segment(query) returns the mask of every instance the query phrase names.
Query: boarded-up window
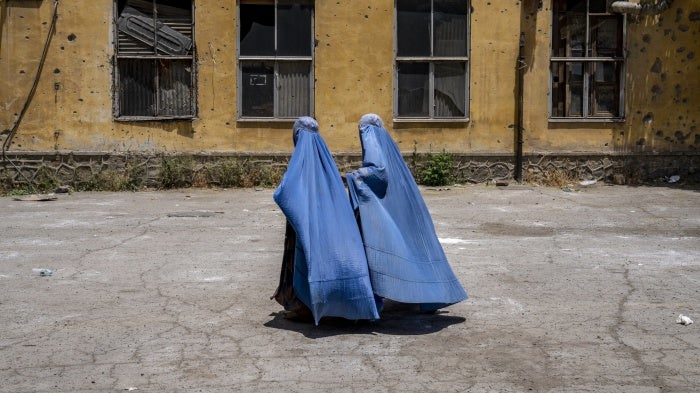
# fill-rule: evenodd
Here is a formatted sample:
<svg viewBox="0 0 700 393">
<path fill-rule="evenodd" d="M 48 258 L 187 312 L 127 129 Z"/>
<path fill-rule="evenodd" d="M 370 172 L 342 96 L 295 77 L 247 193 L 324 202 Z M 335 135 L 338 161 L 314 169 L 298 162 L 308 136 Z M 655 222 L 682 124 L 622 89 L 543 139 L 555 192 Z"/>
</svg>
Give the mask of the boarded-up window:
<svg viewBox="0 0 700 393">
<path fill-rule="evenodd" d="M 193 39 L 193 5 L 191 0 L 118 0 L 115 5 L 116 13 L 116 29 L 115 110 L 115 115 L 118 119 L 133 120 L 143 120 L 185 118 L 191 118 L 196 115 L 194 46 Z"/>
<path fill-rule="evenodd" d="M 239 8 L 239 119 L 270 118 L 294 118 L 305 115 L 312 115 L 313 87 L 312 67 L 313 51 L 313 1 L 302 1 L 276 0 L 278 1 L 241 1 Z"/>
<path fill-rule="evenodd" d="M 437 119 L 466 119 L 468 115 L 469 90 L 468 86 L 469 54 L 469 0 L 396 0 L 396 72 L 394 113 L 396 118 Z"/>
<path fill-rule="evenodd" d="M 551 76 L 551 119 L 562 119 L 609 120 L 622 118 L 624 105 L 623 97 L 624 75 L 624 16 L 611 13 L 610 8 L 612 0 L 553 0 Z"/>
</svg>

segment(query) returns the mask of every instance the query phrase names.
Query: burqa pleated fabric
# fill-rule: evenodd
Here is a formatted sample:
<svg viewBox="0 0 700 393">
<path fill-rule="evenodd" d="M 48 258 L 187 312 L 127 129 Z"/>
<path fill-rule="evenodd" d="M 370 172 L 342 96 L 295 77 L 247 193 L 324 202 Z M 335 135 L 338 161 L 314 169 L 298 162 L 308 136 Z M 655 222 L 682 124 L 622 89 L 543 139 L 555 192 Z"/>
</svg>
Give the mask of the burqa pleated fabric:
<svg viewBox="0 0 700 393">
<path fill-rule="evenodd" d="M 284 176 L 273 197 L 283 212 L 296 234 L 293 286 L 297 296 L 311 311 L 316 325 L 323 316 L 343 317 L 351 320 L 362 319 L 374 320 L 379 318 L 370 282 L 367 262 L 360 233 L 341 178 L 334 161 L 323 139 L 319 133 L 317 121 L 309 117 L 301 117 L 294 124 L 295 148 Z"/>
<path fill-rule="evenodd" d="M 364 166 L 346 176 L 353 209 L 359 209 L 359 219 L 374 293 L 379 296 L 403 303 L 420 303 L 422 311 L 431 311 L 467 299 L 467 294 L 450 267 L 436 234 L 432 220 L 415 181 L 396 144 L 383 126 L 381 119 L 378 115 L 370 114 L 362 117 L 359 126 Z"/>
</svg>

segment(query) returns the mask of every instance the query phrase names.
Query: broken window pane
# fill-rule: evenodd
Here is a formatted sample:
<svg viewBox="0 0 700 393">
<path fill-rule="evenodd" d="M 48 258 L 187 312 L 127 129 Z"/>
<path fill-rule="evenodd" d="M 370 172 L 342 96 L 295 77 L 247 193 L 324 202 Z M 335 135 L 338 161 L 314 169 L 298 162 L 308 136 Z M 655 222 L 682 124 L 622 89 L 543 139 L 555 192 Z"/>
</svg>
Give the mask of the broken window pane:
<svg viewBox="0 0 700 393">
<path fill-rule="evenodd" d="M 413 117 L 425 117 L 429 115 L 429 63 L 415 63 L 401 62 L 398 66 L 398 113 L 400 116 Z"/>
<path fill-rule="evenodd" d="M 552 82 L 551 91 L 551 117 L 598 117 L 609 118 L 622 116 L 620 96 L 622 90 L 620 74 L 624 66 L 623 58 L 624 45 L 623 38 L 624 16 L 610 13 L 608 7 L 612 0 L 553 0 L 552 47 L 552 56 L 563 58 L 568 61 L 552 60 L 551 73 Z M 592 58 L 605 58 L 607 61 L 596 61 Z"/>
<path fill-rule="evenodd" d="M 460 62 L 451 62 L 449 63 L 438 63 L 434 65 L 435 81 L 434 101 L 435 103 L 435 117 L 465 117 L 466 93 L 466 63 Z"/>
<path fill-rule="evenodd" d="M 273 5 L 247 4 L 240 4 L 240 54 L 246 56 L 273 56 L 275 53 L 275 35 L 274 24 L 275 18 Z"/>
<path fill-rule="evenodd" d="M 242 62 L 242 79 L 241 83 L 242 87 L 242 115 L 252 117 L 272 117 L 274 113 L 274 65 L 272 62 Z"/>
<path fill-rule="evenodd" d="M 584 63 L 580 62 L 558 62 L 553 64 L 552 69 L 552 116 L 557 117 L 582 117 L 584 112 L 583 109 L 583 85 Z"/>
<path fill-rule="evenodd" d="M 430 24 L 431 16 L 430 2 L 422 0 L 397 0 L 397 44 L 398 56 L 430 56 L 431 52 Z"/>
<path fill-rule="evenodd" d="M 561 62 L 553 62 L 551 68 L 552 87 L 551 91 L 552 97 L 552 117 L 565 117 L 565 109 L 564 105 L 566 101 L 565 99 L 566 93 L 565 63 Z"/>
</svg>

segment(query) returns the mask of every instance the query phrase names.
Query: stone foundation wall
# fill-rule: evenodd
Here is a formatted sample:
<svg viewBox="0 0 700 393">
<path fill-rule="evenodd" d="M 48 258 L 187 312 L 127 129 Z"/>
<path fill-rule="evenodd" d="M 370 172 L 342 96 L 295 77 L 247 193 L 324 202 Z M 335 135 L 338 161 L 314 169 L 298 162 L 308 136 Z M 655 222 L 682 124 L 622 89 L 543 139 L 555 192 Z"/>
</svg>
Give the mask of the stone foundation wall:
<svg viewBox="0 0 700 393">
<path fill-rule="evenodd" d="M 183 155 L 102 153 L 48 152 L 8 152 L 0 164 L 0 183 L 5 189 L 22 187 L 28 184 L 35 186 L 49 181 L 78 189 L 85 188 L 98 177 L 106 173 L 121 174 L 140 187 L 163 187 L 163 165 L 174 160 L 187 161 L 188 169 L 180 175 L 190 178 L 178 186 L 216 186 L 219 182 L 212 174 L 222 162 L 240 162 L 248 168 L 268 172 L 267 185 L 274 184 L 284 172 L 289 156 L 281 154 L 254 154 L 204 153 Z M 639 184 L 657 181 L 666 177 L 678 175 L 683 181 L 697 183 L 700 179 L 700 153 L 684 153 L 598 155 L 592 154 L 525 154 L 523 162 L 523 180 L 534 181 L 547 174 L 557 171 L 573 179 L 584 180 L 592 179 L 618 184 Z M 452 176 L 456 183 L 478 183 L 514 179 L 515 158 L 511 155 L 451 155 L 454 164 Z M 335 157 L 341 172 L 346 172 L 356 168 L 361 164 L 361 156 L 342 154 Z M 404 157 L 414 174 L 418 174 L 430 158 L 431 154 L 412 154 Z"/>
</svg>

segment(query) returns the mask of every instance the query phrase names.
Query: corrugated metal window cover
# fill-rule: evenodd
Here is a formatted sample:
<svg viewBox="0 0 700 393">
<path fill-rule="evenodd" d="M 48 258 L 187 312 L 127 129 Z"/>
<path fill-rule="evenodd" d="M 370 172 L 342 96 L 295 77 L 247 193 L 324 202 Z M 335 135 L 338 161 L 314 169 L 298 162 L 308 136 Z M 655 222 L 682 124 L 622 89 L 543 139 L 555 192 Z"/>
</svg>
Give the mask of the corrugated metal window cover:
<svg viewBox="0 0 700 393">
<path fill-rule="evenodd" d="M 196 116 L 196 74 L 193 47 L 194 28 L 192 2 L 180 2 L 177 6 L 170 2 L 158 0 L 127 0 L 117 7 L 121 10 L 116 21 L 116 48 L 114 113 L 117 121 L 150 120 L 191 119 Z"/>
<path fill-rule="evenodd" d="M 183 55 L 188 53 L 192 45 L 192 40 L 188 37 L 160 21 L 157 21 L 141 13 L 134 8 L 127 6 L 124 9 L 118 20 L 119 31 L 143 43 L 164 53 L 174 55 Z M 123 53 L 128 46 L 124 48 L 120 47 L 120 53 Z"/>
</svg>

